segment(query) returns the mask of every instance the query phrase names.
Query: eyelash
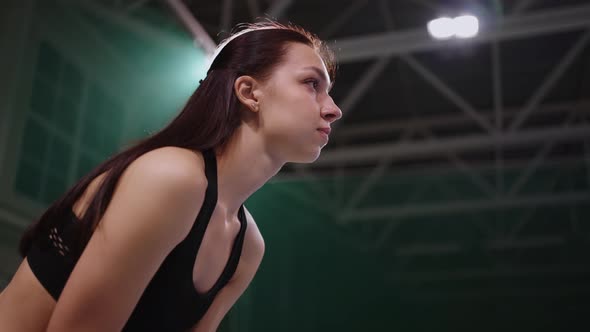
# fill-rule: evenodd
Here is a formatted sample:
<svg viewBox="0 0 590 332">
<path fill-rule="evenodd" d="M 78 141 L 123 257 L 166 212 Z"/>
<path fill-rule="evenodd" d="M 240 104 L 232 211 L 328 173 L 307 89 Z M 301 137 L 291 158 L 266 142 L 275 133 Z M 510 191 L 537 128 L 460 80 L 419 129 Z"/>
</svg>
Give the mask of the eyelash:
<svg viewBox="0 0 590 332">
<path fill-rule="evenodd" d="M 320 85 L 319 80 L 312 78 L 313 79 L 309 79 L 305 81 L 306 84 L 313 83 L 312 88 L 313 86 L 314 90 L 318 90 L 317 89 L 319 86 Z"/>
</svg>

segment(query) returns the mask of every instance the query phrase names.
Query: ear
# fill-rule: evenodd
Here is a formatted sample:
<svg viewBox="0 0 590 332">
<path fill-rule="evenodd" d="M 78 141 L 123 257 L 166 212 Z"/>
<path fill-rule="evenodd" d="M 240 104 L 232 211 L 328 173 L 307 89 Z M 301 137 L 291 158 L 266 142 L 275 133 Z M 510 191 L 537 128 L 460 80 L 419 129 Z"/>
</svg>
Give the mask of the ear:
<svg viewBox="0 0 590 332">
<path fill-rule="evenodd" d="M 259 109 L 260 85 L 257 80 L 250 76 L 245 75 L 237 78 L 234 84 L 234 90 L 236 95 L 240 102 L 253 112 L 257 112 Z"/>
</svg>

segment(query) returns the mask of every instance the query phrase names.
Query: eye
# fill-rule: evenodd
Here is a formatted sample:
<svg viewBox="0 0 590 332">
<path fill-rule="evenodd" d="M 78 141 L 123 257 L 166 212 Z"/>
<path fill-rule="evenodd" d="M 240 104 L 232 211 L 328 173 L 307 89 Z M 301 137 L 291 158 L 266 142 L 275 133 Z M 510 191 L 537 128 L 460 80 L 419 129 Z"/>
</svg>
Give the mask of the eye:
<svg viewBox="0 0 590 332">
<path fill-rule="evenodd" d="M 310 78 L 305 81 L 305 84 L 307 84 L 311 86 L 314 90 L 317 90 L 320 84 L 319 80 L 314 78 Z"/>
</svg>

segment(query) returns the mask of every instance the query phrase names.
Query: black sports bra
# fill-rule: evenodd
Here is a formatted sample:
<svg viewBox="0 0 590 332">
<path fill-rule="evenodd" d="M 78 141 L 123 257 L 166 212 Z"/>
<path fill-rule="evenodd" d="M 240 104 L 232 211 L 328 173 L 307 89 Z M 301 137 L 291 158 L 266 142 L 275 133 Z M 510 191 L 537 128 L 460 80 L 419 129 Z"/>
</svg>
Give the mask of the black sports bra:
<svg viewBox="0 0 590 332">
<path fill-rule="evenodd" d="M 185 331 L 193 326 L 203 317 L 216 295 L 228 282 L 235 272 L 241 255 L 247 223 L 243 205 L 239 210 L 238 216 L 241 226 L 238 234 L 235 239 L 229 259 L 220 277 L 211 289 L 203 294 L 195 290 L 192 276 L 194 263 L 205 232 L 217 201 L 217 163 L 213 150 L 205 150 L 203 154 L 205 161 L 205 169 L 208 185 L 202 207 L 187 237 L 170 252 L 146 288 L 122 331 Z M 80 222 L 71 210 L 62 224 L 53 228 L 34 243 L 26 258 L 34 274 L 54 299 L 58 299 L 79 257 L 70 253 L 70 244 L 74 242 L 75 226 Z"/>
</svg>

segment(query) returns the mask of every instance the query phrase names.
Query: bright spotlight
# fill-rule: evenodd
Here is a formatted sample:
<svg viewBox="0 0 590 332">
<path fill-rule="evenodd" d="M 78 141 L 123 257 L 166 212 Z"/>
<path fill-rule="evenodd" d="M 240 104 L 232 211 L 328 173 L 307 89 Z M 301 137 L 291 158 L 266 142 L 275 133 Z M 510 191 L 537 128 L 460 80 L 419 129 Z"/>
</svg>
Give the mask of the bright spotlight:
<svg viewBox="0 0 590 332">
<path fill-rule="evenodd" d="M 452 37 L 455 33 L 454 24 L 453 19 L 446 17 L 442 17 L 430 21 L 427 25 L 427 28 L 431 36 L 437 39 L 447 39 Z"/>
<path fill-rule="evenodd" d="M 457 17 L 453 19 L 455 28 L 455 36 L 459 38 L 471 38 L 478 34 L 479 27 L 479 23 L 477 17 L 470 15 L 463 15 Z"/>
<path fill-rule="evenodd" d="M 440 39 L 448 39 L 453 37 L 462 38 L 471 38 L 478 34 L 479 24 L 477 17 L 470 15 L 463 15 L 453 18 L 443 17 L 432 20 L 427 24 L 428 31 L 433 38 Z"/>
</svg>

